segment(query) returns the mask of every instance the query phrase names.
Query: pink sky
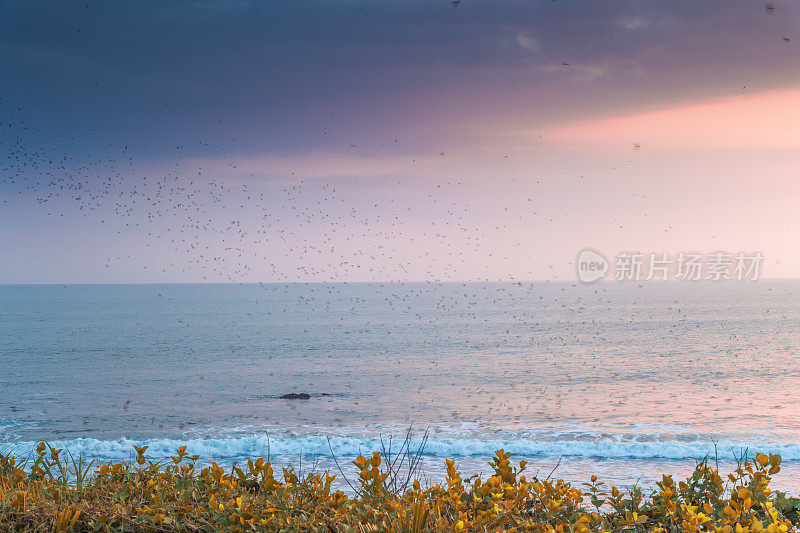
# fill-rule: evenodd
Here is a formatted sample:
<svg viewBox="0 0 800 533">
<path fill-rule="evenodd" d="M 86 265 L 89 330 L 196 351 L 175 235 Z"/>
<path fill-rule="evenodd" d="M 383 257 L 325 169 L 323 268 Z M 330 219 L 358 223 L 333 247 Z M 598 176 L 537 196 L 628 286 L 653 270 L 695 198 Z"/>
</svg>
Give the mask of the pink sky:
<svg viewBox="0 0 800 533">
<path fill-rule="evenodd" d="M 555 127 L 544 131 L 547 140 L 565 146 L 583 150 L 590 148 L 601 150 L 632 147 L 637 143 L 648 150 L 710 150 L 729 149 L 800 148 L 800 89 L 791 89 L 754 94 L 748 94 L 744 89 L 741 95 L 652 110 L 630 115 L 617 115 L 595 120 L 579 121 Z M 528 134 L 535 139 L 539 132 L 533 131 Z"/>
</svg>

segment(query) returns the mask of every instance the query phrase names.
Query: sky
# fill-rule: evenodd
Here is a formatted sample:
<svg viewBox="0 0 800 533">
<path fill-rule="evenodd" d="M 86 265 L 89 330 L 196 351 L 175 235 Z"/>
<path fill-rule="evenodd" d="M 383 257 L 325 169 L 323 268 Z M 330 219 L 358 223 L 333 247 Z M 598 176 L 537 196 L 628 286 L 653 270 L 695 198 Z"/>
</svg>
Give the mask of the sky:
<svg viewBox="0 0 800 533">
<path fill-rule="evenodd" d="M 320 0 L 259 2 L 228 0 L 154 2 L 5 0 L 0 11 L 0 283 L 40 283 L 575 280 L 575 258 L 587 247 L 612 257 L 621 252 L 666 253 L 761 252 L 763 277 L 800 277 L 800 213 L 800 5 L 794 2 L 714 1 L 403 1 Z"/>
</svg>

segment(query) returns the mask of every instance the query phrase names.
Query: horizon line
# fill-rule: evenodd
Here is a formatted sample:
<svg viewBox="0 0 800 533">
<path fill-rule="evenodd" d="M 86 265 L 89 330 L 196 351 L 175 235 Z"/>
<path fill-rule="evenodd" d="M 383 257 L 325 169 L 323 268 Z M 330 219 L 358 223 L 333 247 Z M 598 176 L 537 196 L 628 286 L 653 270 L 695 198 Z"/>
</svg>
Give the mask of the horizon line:
<svg viewBox="0 0 800 533">
<path fill-rule="evenodd" d="M 611 283 L 626 285 L 641 284 L 646 283 L 650 284 L 675 283 L 688 285 L 705 282 L 720 283 L 745 283 L 750 284 L 762 281 L 800 281 L 800 277 L 768 277 L 755 280 L 737 280 L 733 279 L 721 280 L 702 279 L 698 280 L 679 280 L 675 279 L 657 280 L 627 280 L 605 279 L 594 281 L 589 283 L 583 282 L 578 279 L 570 280 L 555 279 L 533 280 L 432 280 L 382 281 L 297 281 L 285 282 L 271 281 L 267 282 L 249 281 L 236 282 L 232 281 L 203 282 L 185 281 L 159 282 L 108 282 L 104 283 L 90 282 L 0 282 L 0 287 L 31 286 L 125 286 L 168 285 L 365 285 L 388 284 L 475 284 L 486 283 L 519 285 L 524 284 L 561 283 L 591 286 Z"/>
</svg>

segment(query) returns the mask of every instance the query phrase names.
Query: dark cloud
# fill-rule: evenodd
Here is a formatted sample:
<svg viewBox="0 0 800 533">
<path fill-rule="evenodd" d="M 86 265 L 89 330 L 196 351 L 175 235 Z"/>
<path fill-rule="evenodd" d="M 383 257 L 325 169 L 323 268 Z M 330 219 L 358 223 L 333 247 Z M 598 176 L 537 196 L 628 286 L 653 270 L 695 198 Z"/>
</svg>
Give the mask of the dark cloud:
<svg viewBox="0 0 800 533">
<path fill-rule="evenodd" d="M 218 150 L 281 154 L 302 152 L 309 149 L 357 147 L 368 151 L 402 136 L 409 150 L 437 139 L 443 149 L 455 134 L 452 124 L 471 119 L 560 120 L 735 92 L 748 84 L 751 90 L 768 89 L 798 82 L 800 57 L 781 37 L 790 35 L 800 7 L 778 2 L 775 17 L 764 17 L 763 6 L 750 2 L 461 2 L 456 8 L 448 1 L 371 2 L 361 1 L 257 2 L 203 1 L 199 2 L 6 2 L 0 18 L 0 69 L 4 74 L 4 112 L 25 120 L 46 141 L 54 136 L 79 137 L 89 150 L 111 143 L 129 145 L 141 155 L 170 157 L 178 145 L 187 153 L 210 154 L 206 143 Z"/>
</svg>

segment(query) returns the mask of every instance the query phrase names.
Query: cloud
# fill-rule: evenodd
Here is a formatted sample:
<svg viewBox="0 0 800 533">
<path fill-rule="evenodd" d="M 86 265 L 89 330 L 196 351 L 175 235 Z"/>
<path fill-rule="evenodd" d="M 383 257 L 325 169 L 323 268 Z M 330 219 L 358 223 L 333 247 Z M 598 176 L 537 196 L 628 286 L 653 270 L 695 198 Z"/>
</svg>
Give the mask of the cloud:
<svg viewBox="0 0 800 533">
<path fill-rule="evenodd" d="M 624 28 L 631 31 L 639 30 L 648 28 L 650 25 L 649 21 L 640 17 L 634 16 L 626 16 L 619 19 L 619 24 Z"/>
<path fill-rule="evenodd" d="M 528 51 L 538 53 L 541 51 L 539 41 L 535 38 L 530 36 L 523 32 L 518 32 L 516 35 L 516 41 L 519 46 Z"/>
</svg>

